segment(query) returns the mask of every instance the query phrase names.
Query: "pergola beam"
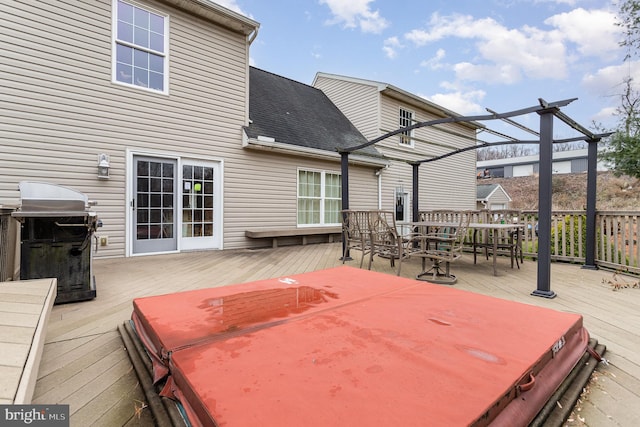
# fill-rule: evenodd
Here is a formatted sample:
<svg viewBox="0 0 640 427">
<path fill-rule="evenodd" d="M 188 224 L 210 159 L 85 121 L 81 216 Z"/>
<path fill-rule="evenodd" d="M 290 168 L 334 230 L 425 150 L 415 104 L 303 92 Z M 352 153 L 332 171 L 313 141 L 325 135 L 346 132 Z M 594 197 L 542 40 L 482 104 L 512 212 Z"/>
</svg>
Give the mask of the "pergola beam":
<svg viewBox="0 0 640 427">
<path fill-rule="evenodd" d="M 532 134 L 539 137 L 540 133 L 521 124 L 509 118 L 502 118 L 501 120 L 519 129 Z M 498 114 L 497 112 L 492 110 L 488 108 L 485 109 L 490 113 L 494 114 Z"/>
<path fill-rule="evenodd" d="M 421 122 L 402 128 L 397 129 L 363 144 L 353 147 L 343 148 L 339 151 L 351 152 L 359 150 L 375 144 L 392 136 L 405 132 L 424 127 L 432 126 L 440 124 L 479 121 L 486 121 L 512 117 L 540 112 L 547 109 L 559 108 L 567 105 L 578 98 L 563 100 L 550 103 L 545 103 L 545 106 L 535 106 L 503 113 L 485 115 L 469 116 L 459 116 L 443 118 L 429 121 Z"/>
<path fill-rule="evenodd" d="M 412 165 L 413 197 L 412 216 L 415 221 L 418 214 L 419 190 L 419 166 L 424 163 L 440 160 L 463 152 L 496 145 L 515 144 L 540 144 L 539 162 L 540 166 L 539 181 L 539 231 L 537 288 L 531 295 L 553 298 L 557 295 L 550 289 L 550 252 L 552 189 L 552 168 L 553 144 L 580 141 L 587 141 L 589 145 L 588 171 L 587 218 L 587 253 L 585 267 L 594 266 L 595 240 L 595 179 L 597 160 L 597 142 L 612 133 L 595 134 L 577 123 L 560 111 L 560 107 L 566 106 L 578 98 L 557 101 L 550 103 L 540 98 L 539 105 L 505 113 L 497 113 L 487 109 L 493 114 L 487 115 L 451 117 L 416 123 L 387 133 L 364 144 L 352 147 L 338 149 L 341 156 L 342 184 L 342 209 L 349 209 L 348 180 L 348 159 L 349 153 L 368 147 L 395 135 L 423 127 L 434 126 L 447 123 L 474 122 L 493 120 L 503 120 L 516 127 L 538 136 L 538 140 L 524 141 L 485 128 L 481 130 L 494 133 L 509 140 L 506 141 L 479 144 L 455 150 L 445 154 L 417 161 L 409 161 L 405 159 L 394 159 Z M 553 140 L 553 121 L 555 117 L 579 132 L 583 136 L 559 140 Z M 537 112 L 540 117 L 540 132 L 538 133 L 517 123 L 509 118 Z M 343 248 L 346 241 L 343 235 Z"/>
</svg>

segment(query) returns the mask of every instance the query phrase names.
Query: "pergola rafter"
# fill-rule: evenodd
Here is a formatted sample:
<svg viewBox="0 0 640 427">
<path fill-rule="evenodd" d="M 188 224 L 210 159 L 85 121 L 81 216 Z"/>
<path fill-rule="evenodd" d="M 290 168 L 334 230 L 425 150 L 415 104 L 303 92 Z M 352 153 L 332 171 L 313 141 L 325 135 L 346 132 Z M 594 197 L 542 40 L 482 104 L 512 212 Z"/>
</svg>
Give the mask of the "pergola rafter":
<svg viewBox="0 0 640 427">
<path fill-rule="evenodd" d="M 497 113 L 491 110 L 489 115 L 463 116 L 448 117 L 417 123 L 390 132 L 358 146 L 337 149 L 341 156 L 342 190 L 342 209 L 349 209 L 349 183 L 348 176 L 349 154 L 399 134 L 420 128 L 451 123 L 462 123 L 501 120 L 519 129 L 540 136 L 535 140 L 523 140 L 483 127 L 482 130 L 507 139 L 502 141 L 487 142 L 457 149 L 447 153 L 416 161 L 393 159 L 412 165 L 412 214 L 414 219 L 418 217 L 419 195 L 419 168 L 422 164 L 437 161 L 454 155 L 484 147 L 512 144 L 539 144 L 539 209 L 538 213 L 539 235 L 537 288 L 531 295 L 552 298 L 556 296 L 550 286 L 551 203 L 552 195 L 551 185 L 553 144 L 582 141 L 588 143 L 588 157 L 586 231 L 587 244 L 584 268 L 595 268 L 595 220 L 597 157 L 597 143 L 612 133 L 594 134 L 559 110 L 577 99 L 573 98 L 549 103 L 539 98 L 539 105 L 503 113 Z M 553 122 L 554 116 L 582 135 L 558 140 L 553 139 Z M 516 122 L 510 118 L 535 113 L 540 116 L 540 131 L 536 132 Z"/>
</svg>

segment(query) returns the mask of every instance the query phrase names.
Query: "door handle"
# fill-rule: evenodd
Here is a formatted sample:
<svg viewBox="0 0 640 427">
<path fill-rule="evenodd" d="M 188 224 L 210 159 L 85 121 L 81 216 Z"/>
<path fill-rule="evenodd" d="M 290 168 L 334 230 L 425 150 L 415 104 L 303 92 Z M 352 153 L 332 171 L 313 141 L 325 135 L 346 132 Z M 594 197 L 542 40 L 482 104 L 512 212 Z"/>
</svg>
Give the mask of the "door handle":
<svg viewBox="0 0 640 427">
<path fill-rule="evenodd" d="M 136 208 L 135 203 L 135 202 L 135 198 L 131 200 L 130 205 L 133 208 L 131 209 L 135 211 Z"/>
</svg>

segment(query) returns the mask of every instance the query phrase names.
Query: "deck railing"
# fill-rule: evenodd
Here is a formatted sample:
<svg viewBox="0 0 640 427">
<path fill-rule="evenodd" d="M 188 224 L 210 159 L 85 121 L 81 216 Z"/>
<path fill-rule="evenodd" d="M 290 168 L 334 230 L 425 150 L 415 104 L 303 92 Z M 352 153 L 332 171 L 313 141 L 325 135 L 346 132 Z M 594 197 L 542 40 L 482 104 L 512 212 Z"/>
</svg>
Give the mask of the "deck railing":
<svg viewBox="0 0 640 427">
<path fill-rule="evenodd" d="M 596 211 L 596 242 L 595 265 L 636 274 L 640 274 L 640 246 L 638 242 L 638 223 L 640 216 L 640 211 Z M 551 260 L 579 263 L 585 263 L 586 243 L 586 211 L 553 211 L 551 221 Z M 15 253 L 17 242 L 15 238 L 15 222 L 10 216 L 10 211 L 0 209 L 0 282 L 11 279 L 15 271 Z M 538 252 L 538 239 L 536 228 L 538 215 L 538 211 L 523 211 L 524 230 L 523 241 L 523 252 L 525 257 L 536 259 Z M 470 222 L 481 222 L 482 218 L 475 213 Z M 471 241 L 471 234 L 467 240 Z"/>
<path fill-rule="evenodd" d="M 596 242 L 595 265 L 632 273 L 640 274 L 640 247 L 638 243 L 638 220 L 640 216 L 640 212 L 634 211 L 596 211 Z M 581 263 L 585 262 L 586 246 L 586 211 L 553 211 L 551 221 L 551 258 L 554 260 Z M 524 255 L 533 258 L 537 258 L 538 246 L 538 239 L 536 231 L 537 217 L 537 211 L 523 211 L 525 225 L 524 230 L 523 247 Z"/>
<path fill-rule="evenodd" d="M 638 222 L 640 215 L 640 211 L 596 211 L 596 242 L 595 265 L 640 275 L 640 246 L 638 242 Z M 551 219 L 551 260 L 577 263 L 584 263 L 586 256 L 586 211 L 570 211 L 553 211 Z M 520 220 L 523 224 L 522 246 L 524 256 L 534 259 L 538 258 L 538 211 L 522 211 L 522 215 Z M 486 222 L 492 211 L 464 211 L 471 216 L 471 222 Z M 424 221 L 428 220 L 435 221 L 448 218 L 439 211 L 426 211 L 421 213 L 420 220 Z M 470 230 L 465 242 L 467 249 L 471 250 L 474 231 Z M 479 233 L 476 238 L 481 241 L 488 237 Z"/>
</svg>

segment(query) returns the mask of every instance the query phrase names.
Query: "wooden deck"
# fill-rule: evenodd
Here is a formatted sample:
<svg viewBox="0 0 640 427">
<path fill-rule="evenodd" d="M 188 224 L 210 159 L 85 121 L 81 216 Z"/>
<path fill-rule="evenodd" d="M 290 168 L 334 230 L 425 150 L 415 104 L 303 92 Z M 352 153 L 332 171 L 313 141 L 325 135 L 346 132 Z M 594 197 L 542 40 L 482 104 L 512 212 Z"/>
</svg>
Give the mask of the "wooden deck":
<svg viewBox="0 0 640 427">
<path fill-rule="evenodd" d="M 45 346 L 32 403 L 52 404 L 59 403 L 70 404 L 71 426 L 153 425 L 149 411 L 145 406 L 144 396 L 116 328 L 131 316 L 133 298 L 199 288 L 219 286 L 312 271 L 339 265 L 341 243 L 331 243 L 255 250 L 201 252 L 141 257 L 96 260 L 93 265 L 97 283 L 97 298 L 92 301 L 54 306 L 49 319 Z M 559 295 L 554 299 L 546 299 L 529 295 L 536 287 L 537 264 L 526 259 L 520 270 L 511 269 L 507 258 L 498 259 L 499 276 L 493 276 L 491 262 L 482 259 L 474 266 L 472 254 L 467 254 L 451 268 L 458 278 L 456 288 L 583 315 L 585 325 L 593 337 L 607 346 L 606 358 L 612 363 L 599 366 L 568 425 L 614 426 L 640 426 L 640 338 L 640 288 L 623 288 L 615 291 L 607 281 L 615 280 L 612 272 L 581 269 L 579 265 L 553 264 L 551 269 L 552 289 Z M 402 264 L 403 277 L 414 277 L 420 269 L 419 260 L 410 260 Z M 375 259 L 373 270 L 392 274 L 388 260 Z M 358 259 L 348 263 L 358 267 Z"/>
</svg>

